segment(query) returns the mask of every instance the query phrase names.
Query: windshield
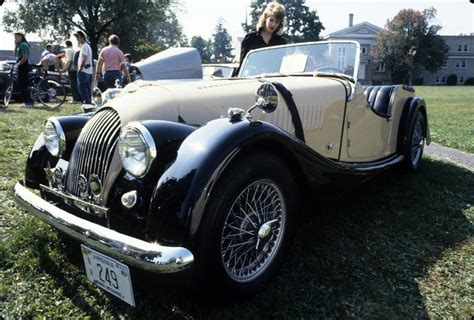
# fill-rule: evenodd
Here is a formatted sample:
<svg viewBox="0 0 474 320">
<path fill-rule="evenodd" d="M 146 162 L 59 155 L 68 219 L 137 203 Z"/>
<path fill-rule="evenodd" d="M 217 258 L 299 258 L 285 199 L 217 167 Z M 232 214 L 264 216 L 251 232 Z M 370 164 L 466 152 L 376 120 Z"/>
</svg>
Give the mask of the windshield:
<svg viewBox="0 0 474 320">
<path fill-rule="evenodd" d="M 253 51 L 248 54 L 239 74 L 240 77 L 253 77 L 265 74 L 286 74 L 303 73 L 324 72 L 344 74 L 355 79 L 358 67 L 359 55 L 359 47 L 357 43 L 353 42 L 314 42 L 312 43 L 288 45 L 279 47 L 272 47 Z"/>
</svg>

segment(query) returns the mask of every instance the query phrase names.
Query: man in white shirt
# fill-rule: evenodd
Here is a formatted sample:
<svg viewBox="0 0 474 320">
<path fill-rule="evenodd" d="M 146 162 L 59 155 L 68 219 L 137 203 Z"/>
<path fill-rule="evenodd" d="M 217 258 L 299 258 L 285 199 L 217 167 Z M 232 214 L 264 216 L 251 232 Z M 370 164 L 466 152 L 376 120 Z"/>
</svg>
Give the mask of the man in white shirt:
<svg viewBox="0 0 474 320">
<path fill-rule="evenodd" d="M 51 53 L 52 53 L 52 46 L 53 45 L 49 44 L 47 45 L 46 45 L 45 49 L 41 54 L 41 59 L 45 57 L 47 55 Z"/>
<path fill-rule="evenodd" d="M 82 99 L 80 95 L 78 90 L 77 75 L 77 69 L 74 63 L 74 57 L 75 51 L 72 43 L 69 39 L 64 43 L 66 44 L 65 53 L 66 57 L 66 61 L 64 65 L 64 69 L 68 72 L 72 96 L 72 102 L 75 103 L 81 102 Z"/>
<path fill-rule="evenodd" d="M 74 35 L 76 37 L 81 48 L 80 51 L 78 62 L 77 78 L 78 82 L 78 89 L 84 104 L 91 104 L 91 84 L 93 71 L 92 56 L 92 51 L 90 45 L 86 42 L 86 38 L 85 34 L 81 31 L 77 31 Z"/>
<path fill-rule="evenodd" d="M 40 60 L 40 63 L 45 71 L 59 70 L 59 61 L 58 57 L 54 54 L 52 53 L 50 53 L 46 55 Z"/>
</svg>

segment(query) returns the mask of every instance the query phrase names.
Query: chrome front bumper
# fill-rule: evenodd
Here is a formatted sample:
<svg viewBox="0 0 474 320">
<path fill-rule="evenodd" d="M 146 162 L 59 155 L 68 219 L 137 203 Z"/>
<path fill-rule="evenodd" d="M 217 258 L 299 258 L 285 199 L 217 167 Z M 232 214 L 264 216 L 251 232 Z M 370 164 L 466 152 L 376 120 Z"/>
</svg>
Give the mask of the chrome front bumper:
<svg viewBox="0 0 474 320">
<path fill-rule="evenodd" d="M 152 243 L 128 236 L 78 217 L 67 212 L 46 201 L 23 186 L 19 181 L 14 188 L 14 194 L 15 200 L 31 214 L 78 240 L 99 251 L 105 254 L 120 260 L 129 265 L 148 271 L 160 273 L 165 273 L 178 272 L 191 266 L 194 260 L 193 254 L 188 249 L 181 247 L 169 247 L 160 245 L 156 243 Z"/>
</svg>

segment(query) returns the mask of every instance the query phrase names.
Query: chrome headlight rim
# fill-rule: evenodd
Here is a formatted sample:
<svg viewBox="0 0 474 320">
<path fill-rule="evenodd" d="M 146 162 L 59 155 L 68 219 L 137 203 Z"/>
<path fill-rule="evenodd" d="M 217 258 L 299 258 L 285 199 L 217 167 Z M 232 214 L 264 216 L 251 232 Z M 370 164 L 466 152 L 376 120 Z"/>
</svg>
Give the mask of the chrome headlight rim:
<svg viewBox="0 0 474 320">
<path fill-rule="evenodd" d="M 56 117 L 51 117 L 46 120 L 45 125 L 44 127 L 46 127 L 47 123 L 51 123 L 54 128 L 56 133 L 56 137 L 58 140 L 58 150 L 52 149 L 48 143 L 47 142 L 44 133 L 44 129 L 43 130 L 43 135 L 44 143 L 47 149 L 50 153 L 52 155 L 56 157 L 61 157 L 64 153 L 66 149 L 66 139 L 64 131 L 60 123 Z"/>
<path fill-rule="evenodd" d="M 131 122 L 125 126 L 122 130 L 119 139 L 118 146 L 120 149 L 120 144 L 124 141 L 126 133 L 129 131 L 133 131 L 138 134 L 144 144 L 146 148 L 145 156 L 147 161 L 144 170 L 140 174 L 136 174 L 127 169 L 125 162 L 122 156 L 119 151 L 120 159 L 123 167 L 128 173 L 137 178 L 144 178 L 149 171 L 151 167 L 153 162 L 157 155 L 157 151 L 155 142 L 153 137 L 150 132 L 142 123 L 138 122 Z"/>
</svg>

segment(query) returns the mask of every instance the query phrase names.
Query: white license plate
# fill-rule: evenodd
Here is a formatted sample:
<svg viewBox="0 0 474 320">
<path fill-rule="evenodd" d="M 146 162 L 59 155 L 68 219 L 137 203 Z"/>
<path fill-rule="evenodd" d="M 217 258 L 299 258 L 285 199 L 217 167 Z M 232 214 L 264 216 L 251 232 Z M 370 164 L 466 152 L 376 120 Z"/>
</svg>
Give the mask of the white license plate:
<svg viewBox="0 0 474 320">
<path fill-rule="evenodd" d="M 118 261 L 83 245 L 81 245 L 81 250 L 83 255 L 87 277 L 90 281 L 119 298 L 131 305 L 135 306 L 130 273 L 128 266 Z"/>
</svg>

